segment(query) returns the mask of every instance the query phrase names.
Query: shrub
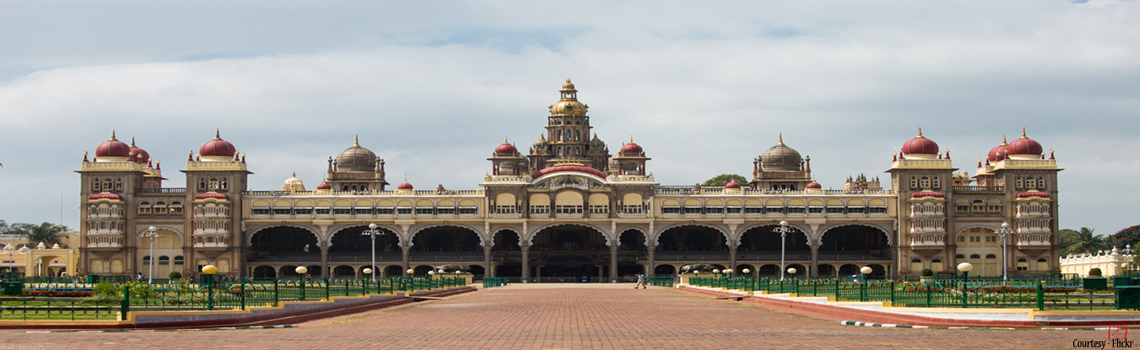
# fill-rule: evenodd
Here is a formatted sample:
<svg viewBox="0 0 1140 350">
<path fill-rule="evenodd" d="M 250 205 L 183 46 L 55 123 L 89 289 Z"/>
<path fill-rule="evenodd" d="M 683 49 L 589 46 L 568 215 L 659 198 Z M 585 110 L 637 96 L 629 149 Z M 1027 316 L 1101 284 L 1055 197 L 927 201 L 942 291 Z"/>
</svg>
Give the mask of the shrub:
<svg viewBox="0 0 1140 350">
<path fill-rule="evenodd" d="M 1098 277 L 1102 276 L 1102 270 L 1099 268 L 1093 268 L 1089 270 L 1089 276 L 1094 277 L 1092 276 Z"/>
<path fill-rule="evenodd" d="M 921 272 L 921 276 L 929 277 L 933 276 L 933 270 L 932 270 L 928 268 L 927 269 L 923 269 Z"/>
<path fill-rule="evenodd" d="M 182 276 L 180 272 L 176 271 L 171 271 L 168 276 L 169 279 L 174 280 L 182 278 Z"/>
<path fill-rule="evenodd" d="M 83 290 L 52 290 L 25 290 L 23 294 L 32 297 L 68 298 L 85 298 L 91 296 L 91 291 Z"/>
</svg>

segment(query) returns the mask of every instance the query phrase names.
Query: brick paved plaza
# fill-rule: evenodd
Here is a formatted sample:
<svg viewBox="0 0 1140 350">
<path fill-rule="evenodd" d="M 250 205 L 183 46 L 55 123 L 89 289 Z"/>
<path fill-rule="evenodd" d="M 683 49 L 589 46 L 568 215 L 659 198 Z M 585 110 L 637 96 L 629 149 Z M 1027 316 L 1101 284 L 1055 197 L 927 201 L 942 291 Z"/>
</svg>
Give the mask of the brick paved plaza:
<svg viewBox="0 0 1140 350">
<path fill-rule="evenodd" d="M 810 349 L 974 349 L 985 348 L 1022 349 L 1072 348 L 1073 339 L 1106 339 L 1106 332 L 1085 331 L 999 330 L 943 330 L 891 329 L 845 326 L 834 320 L 821 320 L 678 292 L 667 288 L 633 290 L 630 284 L 606 285 L 512 285 L 399 308 L 311 322 L 294 329 L 125 333 L 78 333 L 44 334 L 0 333 L 0 349 L 357 349 L 362 348 L 395 349 L 742 349 L 773 348 Z"/>
</svg>

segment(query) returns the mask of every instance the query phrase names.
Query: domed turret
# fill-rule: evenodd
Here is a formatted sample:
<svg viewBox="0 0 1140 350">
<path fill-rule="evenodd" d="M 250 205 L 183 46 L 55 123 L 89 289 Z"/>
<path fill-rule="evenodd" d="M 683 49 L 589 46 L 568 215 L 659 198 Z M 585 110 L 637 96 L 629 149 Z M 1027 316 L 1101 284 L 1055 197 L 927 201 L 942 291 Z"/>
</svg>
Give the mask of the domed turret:
<svg viewBox="0 0 1140 350">
<path fill-rule="evenodd" d="M 398 185 L 397 189 L 400 190 L 413 190 L 414 188 L 412 185 L 405 180 L 404 182 L 399 185 Z"/>
<path fill-rule="evenodd" d="M 126 158 L 131 156 L 131 147 L 124 143 L 116 139 L 115 132 L 114 130 L 110 139 L 100 144 L 95 151 L 95 156 L 97 160 L 106 161 L 118 158 Z"/>
<path fill-rule="evenodd" d="M 595 150 L 605 150 L 606 146 L 604 142 L 600 139 L 598 137 L 596 133 L 595 133 L 593 138 L 589 143 L 589 145 L 590 149 Z"/>
<path fill-rule="evenodd" d="M 549 142 L 545 139 L 545 135 L 540 134 L 540 138 L 533 143 L 532 147 L 534 151 L 542 151 L 546 150 L 549 146 Z"/>
<path fill-rule="evenodd" d="M 1003 140 L 1000 145 L 995 147 L 987 154 L 987 158 L 990 162 L 994 162 L 1006 159 L 1006 153 L 1009 145 L 1006 140 L 1006 138 L 1003 134 Z"/>
<path fill-rule="evenodd" d="M 822 189 L 822 185 L 817 182 L 813 181 L 806 186 L 806 189 Z"/>
<path fill-rule="evenodd" d="M 724 186 L 727 189 L 740 189 L 741 187 L 741 185 L 734 180 L 732 180 Z"/>
<path fill-rule="evenodd" d="M 922 133 L 921 128 L 919 128 L 918 135 L 914 138 L 904 143 L 902 150 L 903 154 L 908 157 L 912 156 L 933 158 L 937 156 L 939 152 L 938 145 L 932 140 L 925 138 Z"/>
<path fill-rule="evenodd" d="M 294 172 L 291 177 L 285 180 L 282 189 L 284 191 L 306 191 L 302 180 L 296 177 L 296 173 Z"/>
<path fill-rule="evenodd" d="M 549 107 L 552 115 L 585 115 L 587 111 L 588 107 L 577 100 L 576 95 L 577 91 L 574 85 L 568 77 L 560 90 L 562 99 Z"/>
<path fill-rule="evenodd" d="M 146 164 L 150 161 L 150 157 L 148 152 L 136 146 L 134 138 L 132 136 L 130 147 L 130 151 L 133 156 L 130 160 L 141 164 Z"/>
<path fill-rule="evenodd" d="M 1038 142 L 1027 137 L 1024 128 L 1023 129 L 1022 137 L 1008 144 L 1008 154 L 1010 158 L 1034 159 L 1040 157 L 1043 153 L 1043 147 Z"/>
<path fill-rule="evenodd" d="M 360 146 L 357 137 L 352 146 L 339 153 L 336 157 L 337 170 L 342 171 L 371 172 L 375 171 L 377 162 L 377 156 L 372 151 Z"/>
<path fill-rule="evenodd" d="M 621 147 L 620 152 L 625 154 L 634 155 L 641 154 L 643 151 L 642 147 L 636 144 L 631 137 L 630 142 L 626 144 Z"/>
<path fill-rule="evenodd" d="M 332 186 L 326 182 L 322 182 L 322 183 L 318 185 L 316 189 L 319 190 L 331 190 L 332 188 Z"/>
<path fill-rule="evenodd" d="M 214 139 L 207 142 L 200 147 L 199 152 L 199 156 L 206 160 L 232 160 L 236 152 L 236 147 L 229 142 L 225 141 L 220 138 L 220 130 L 216 130 L 216 135 Z"/>
<path fill-rule="evenodd" d="M 765 170 L 774 170 L 799 171 L 802 158 L 800 154 L 795 150 L 787 146 L 783 143 L 781 134 L 777 145 L 773 146 L 762 154 L 761 158 L 763 162 L 761 167 Z"/>
<path fill-rule="evenodd" d="M 517 148 L 511 144 L 505 139 L 503 144 L 501 144 L 495 148 L 494 152 L 500 154 L 511 154 L 518 153 Z"/>
</svg>

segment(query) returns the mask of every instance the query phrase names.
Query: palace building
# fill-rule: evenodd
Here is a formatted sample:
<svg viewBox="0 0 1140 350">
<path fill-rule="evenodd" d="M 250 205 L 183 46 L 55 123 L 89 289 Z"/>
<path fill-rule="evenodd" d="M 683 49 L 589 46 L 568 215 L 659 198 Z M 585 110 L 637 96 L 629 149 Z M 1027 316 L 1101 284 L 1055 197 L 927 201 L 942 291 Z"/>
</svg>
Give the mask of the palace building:
<svg viewBox="0 0 1140 350">
<path fill-rule="evenodd" d="M 317 276 L 357 277 L 370 265 L 372 241 L 363 233 L 373 223 L 385 234 L 375 237 L 376 271 L 385 276 L 403 276 L 411 268 L 417 276 L 445 264 L 469 265 L 476 276 L 611 279 L 643 272 L 652 275 L 676 274 L 682 265 L 702 263 L 772 275 L 789 267 L 813 276 L 848 276 L 869 265 L 876 274 L 916 275 L 923 269 L 952 273 L 959 262 L 970 261 L 986 276 L 1000 276 L 1004 256 L 1010 275 L 1059 273 L 1057 165 L 1052 153 L 1024 134 L 1012 142 L 1003 142 L 978 161 L 974 176 L 953 167 L 950 153 L 920 132 L 883 164 L 891 178 L 884 188 L 877 177 L 850 176 L 841 190 L 826 190 L 813 180 L 810 159 L 785 143 L 783 136 L 753 161 L 752 181 L 714 187 L 662 185 L 654 181 L 647 149 L 630 139 L 613 153 L 592 129 L 588 105 L 578 101 L 576 86 L 566 79 L 557 102 L 550 105 L 544 133 L 525 151 L 506 141 L 492 148 L 489 168 L 478 189 L 416 188 L 406 180 L 392 189 L 386 178 L 385 161 L 357 141 L 328 161 L 326 179 L 311 189 L 293 175 L 279 189 L 249 190 L 246 157 L 218 133 L 186 159 L 186 188 L 163 187 L 162 166 L 140 147 L 117 140 L 114 133 L 80 164 L 82 212 L 78 274 L 134 275 L 156 264 L 156 278 L 177 270 L 188 276 L 210 263 L 229 276 L 288 277 L 301 265 Z M 783 240 L 776 230 L 783 221 L 791 231 Z M 144 236 L 152 225 L 160 236 L 153 242 Z"/>
</svg>

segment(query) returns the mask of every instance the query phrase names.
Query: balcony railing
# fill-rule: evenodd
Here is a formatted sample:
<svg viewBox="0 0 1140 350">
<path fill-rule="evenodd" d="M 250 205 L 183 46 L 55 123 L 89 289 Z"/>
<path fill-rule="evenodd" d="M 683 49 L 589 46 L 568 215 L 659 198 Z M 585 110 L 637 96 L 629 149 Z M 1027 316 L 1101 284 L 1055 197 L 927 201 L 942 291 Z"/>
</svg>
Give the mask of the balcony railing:
<svg viewBox="0 0 1140 350">
<path fill-rule="evenodd" d="M 911 247 L 941 247 L 945 246 L 945 239 L 946 235 L 944 234 L 917 234 L 911 236 Z"/>
<path fill-rule="evenodd" d="M 187 189 L 185 188 L 135 188 L 135 193 L 149 193 L 172 194 L 181 194 L 186 193 Z"/>
<path fill-rule="evenodd" d="M 981 192 L 1004 192 L 1004 186 L 953 186 L 953 192 L 968 192 L 972 193 Z"/>
</svg>

